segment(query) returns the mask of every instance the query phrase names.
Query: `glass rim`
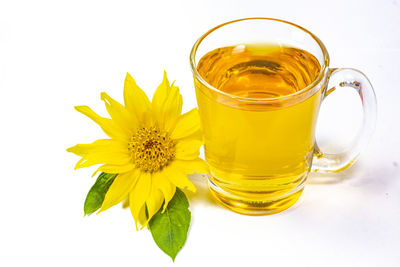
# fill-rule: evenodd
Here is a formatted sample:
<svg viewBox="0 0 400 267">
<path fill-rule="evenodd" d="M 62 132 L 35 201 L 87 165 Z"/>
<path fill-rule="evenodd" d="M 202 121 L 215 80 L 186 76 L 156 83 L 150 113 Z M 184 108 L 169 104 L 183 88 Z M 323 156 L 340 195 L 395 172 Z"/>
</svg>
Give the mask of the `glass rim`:
<svg viewBox="0 0 400 267">
<path fill-rule="evenodd" d="M 229 21 L 221 24 L 209 30 L 200 37 L 194 44 L 190 53 L 190 61 L 191 69 L 193 74 L 203 85 L 212 90 L 228 97 L 243 101 L 270 102 L 278 101 L 295 97 L 307 92 L 318 85 L 324 77 L 327 68 L 329 64 L 329 56 L 326 47 L 318 37 L 306 29 L 294 23 L 279 19 L 262 17 L 253 17 L 249 18 L 245 18 Z M 251 98 L 234 95 L 223 91 L 219 89 L 214 87 L 206 81 L 203 78 L 197 71 L 197 65 L 195 61 L 195 58 L 197 50 L 202 41 L 209 35 L 216 30 L 224 26 L 231 24 L 250 20 L 265 20 L 278 22 L 286 24 L 294 27 L 306 33 L 314 39 L 319 46 L 322 52 L 323 56 L 323 65 L 321 66 L 321 70 L 318 76 L 309 84 L 305 87 L 298 91 L 290 94 L 277 97 L 269 98 Z"/>
</svg>

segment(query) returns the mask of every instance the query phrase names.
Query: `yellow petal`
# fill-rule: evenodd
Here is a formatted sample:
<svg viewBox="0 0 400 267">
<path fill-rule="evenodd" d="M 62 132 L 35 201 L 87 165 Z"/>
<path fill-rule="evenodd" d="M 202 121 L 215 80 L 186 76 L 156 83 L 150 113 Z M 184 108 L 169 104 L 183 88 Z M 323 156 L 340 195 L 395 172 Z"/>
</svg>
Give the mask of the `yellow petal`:
<svg viewBox="0 0 400 267">
<path fill-rule="evenodd" d="M 151 108 L 151 104 L 145 93 L 139 88 L 134 80 L 128 72 L 125 79 L 124 88 L 124 99 L 125 105 L 127 109 L 131 114 L 135 115 L 138 121 L 146 125 L 150 122 L 151 117 L 150 114 Z"/>
<path fill-rule="evenodd" d="M 129 207 L 129 193 L 128 195 L 124 200 L 122 203 L 122 208 L 125 209 Z"/>
<path fill-rule="evenodd" d="M 127 143 L 112 139 L 99 139 L 90 144 L 78 144 L 74 146 L 67 149 L 68 152 L 71 152 L 79 156 L 85 156 L 91 153 L 104 152 L 119 152 L 123 153 L 127 151 Z"/>
<path fill-rule="evenodd" d="M 169 202 L 172 198 L 174 195 L 176 190 L 176 186 L 169 181 L 167 177 L 165 177 L 165 175 L 163 171 L 152 174 L 154 175 L 153 176 L 153 183 L 157 185 L 157 186 L 162 192 L 164 196 L 164 204 L 162 213 L 163 212 L 164 212 Z"/>
<path fill-rule="evenodd" d="M 196 139 L 200 141 L 204 144 L 204 138 L 203 133 L 200 128 L 199 130 L 198 130 L 193 133 L 189 135 L 182 139 Z"/>
<path fill-rule="evenodd" d="M 176 186 L 182 189 L 187 189 L 193 192 L 197 191 L 196 190 L 195 186 L 193 184 L 188 178 L 186 174 L 184 172 L 180 167 L 179 165 L 175 165 L 173 161 L 170 165 L 163 169 L 163 173 L 168 179 L 168 180 Z"/>
<path fill-rule="evenodd" d="M 164 123 L 163 127 L 168 131 L 175 125 L 182 111 L 182 104 L 183 102 L 182 97 L 179 91 L 179 88 L 173 85 L 172 84 L 171 89 L 169 94 L 164 104 L 163 110 L 164 116 Z"/>
<path fill-rule="evenodd" d="M 146 207 L 144 203 L 142 207 L 139 211 L 138 218 L 137 222 L 138 222 L 141 226 L 142 225 L 141 229 L 143 229 L 147 224 Z M 136 229 L 138 230 L 137 224 L 136 222 Z"/>
<path fill-rule="evenodd" d="M 179 139 L 184 138 L 191 135 L 200 130 L 200 119 L 197 108 L 195 108 L 190 111 L 180 116 L 173 130 L 172 131 L 171 138 L 174 139 Z"/>
<path fill-rule="evenodd" d="M 118 173 L 118 174 L 127 172 L 133 170 L 135 167 L 136 166 L 132 163 L 127 163 L 129 164 L 121 165 L 115 165 L 105 164 L 101 166 L 96 170 L 92 176 L 94 176 L 97 172 L 114 173 Z"/>
<path fill-rule="evenodd" d="M 170 86 L 169 82 L 167 78 L 166 72 L 164 71 L 163 81 L 161 83 L 157 88 L 153 96 L 152 103 L 152 108 L 155 114 L 157 114 L 157 117 L 161 112 L 161 110 L 166 100 L 170 90 Z"/>
<path fill-rule="evenodd" d="M 147 222 L 152 218 L 155 213 L 159 211 L 163 202 L 164 198 L 163 193 L 159 190 L 157 185 L 154 182 L 154 178 L 153 181 L 151 191 L 147 200 L 146 199 L 146 204 L 148 215 Z"/>
<path fill-rule="evenodd" d="M 162 82 L 157 89 L 153 97 L 152 105 L 154 118 L 160 128 L 169 131 L 172 126 L 175 125 L 177 119 L 181 113 L 182 109 L 182 96 L 180 95 L 179 88 L 173 85 L 170 85 L 165 71 L 164 72 L 164 76 Z"/>
<path fill-rule="evenodd" d="M 202 141 L 194 139 L 183 139 L 176 144 L 176 154 L 175 158 L 177 159 L 186 160 L 192 160 L 196 159 L 199 155 L 199 151 L 201 144 L 202 146 Z"/>
<path fill-rule="evenodd" d="M 115 121 L 118 126 L 125 131 L 128 135 L 132 135 L 135 130 L 136 130 L 137 120 L 135 116 L 134 116 L 129 112 L 128 112 L 126 108 L 118 102 L 113 99 L 104 92 L 102 93 L 101 94 L 101 98 L 105 103 L 106 108 L 113 121 Z"/>
<path fill-rule="evenodd" d="M 102 139 L 94 142 L 90 144 L 79 144 L 73 147 L 67 149 L 67 151 L 83 157 L 77 164 L 75 167 L 76 169 L 91 166 L 97 164 L 123 165 L 128 164 L 132 160 L 126 143 L 119 141 L 111 139 Z"/>
<path fill-rule="evenodd" d="M 90 160 L 86 158 L 81 158 L 83 159 L 80 159 L 77 163 L 74 168 L 75 170 L 81 168 L 89 167 L 94 165 L 99 164 L 97 161 Z"/>
<path fill-rule="evenodd" d="M 136 214 L 135 216 L 137 216 L 136 218 L 134 217 L 136 230 L 139 230 L 138 225 L 146 225 L 147 220 L 146 211 L 146 206 L 144 202 L 141 207 L 135 207 L 131 202 L 132 196 L 133 195 L 129 194 L 129 201 L 128 199 L 129 206 L 132 216 L 133 216 L 135 210 L 138 208 L 139 210 Z M 142 226 L 141 230 L 143 228 Z"/>
<path fill-rule="evenodd" d="M 197 158 L 193 160 L 176 160 L 174 161 L 176 165 L 180 167 L 184 172 L 185 174 L 204 173 L 209 173 L 209 168 L 206 162 L 200 158 Z"/>
<path fill-rule="evenodd" d="M 134 217 L 136 224 L 140 221 L 139 220 L 140 212 L 145 203 L 148 198 L 151 188 L 152 177 L 150 173 L 146 172 L 141 172 L 140 176 L 138 179 L 136 184 L 133 189 L 130 193 L 130 200 L 129 198 L 131 212 L 133 217 Z"/>
<path fill-rule="evenodd" d="M 139 170 L 135 170 L 135 171 L 124 173 L 117 176 L 112 184 L 106 194 L 99 213 L 106 210 L 111 207 L 119 203 L 125 199 L 134 186 L 138 178 L 139 174 Z"/>
<path fill-rule="evenodd" d="M 129 141 L 129 140 L 131 136 L 126 134 L 126 132 L 121 129 L 113 120 L 102 117 L 95 113 L 92 109 L 87 106 L 76 106 L 75 109 L 79 112 L 87 116 L 99 125 L 106 134 L 111 138 L 125 141 Z"/>
</svg>

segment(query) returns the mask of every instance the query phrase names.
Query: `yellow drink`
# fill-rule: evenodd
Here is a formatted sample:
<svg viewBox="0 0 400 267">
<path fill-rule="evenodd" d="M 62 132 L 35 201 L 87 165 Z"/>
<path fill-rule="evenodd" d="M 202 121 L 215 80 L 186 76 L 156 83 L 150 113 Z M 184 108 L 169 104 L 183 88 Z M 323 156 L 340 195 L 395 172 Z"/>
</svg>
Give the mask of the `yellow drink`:
<svg viewBox="0 0 400 267">
<path fill-rule="evenodd" d="M 320 72 L 321 67 L 317 59 L 309 53 L 301 49 L 263 44 L 248 44 L 219 48 L 208 53 L 201 58 L 197 66 L 200 76 L 209 84 L 222 92 L 207 89 L 202 83 L 195 79 L 196 94 L 205 138 L 205 155 L 211 170 L 211 190 L 218 200 L 237 212 L 249 214 L 265 214 L 278 212 L 292 205 L 298 198 L 302 190 L 302 185 L 310 168 L 314 150 L 314 130 L 321 98 L 322 89 L 295 97 L 287 98 L 283 97 L 297 92 L 313 82 Z M 262 101 L 268 98 L 272 101 Z"/>
</svg>

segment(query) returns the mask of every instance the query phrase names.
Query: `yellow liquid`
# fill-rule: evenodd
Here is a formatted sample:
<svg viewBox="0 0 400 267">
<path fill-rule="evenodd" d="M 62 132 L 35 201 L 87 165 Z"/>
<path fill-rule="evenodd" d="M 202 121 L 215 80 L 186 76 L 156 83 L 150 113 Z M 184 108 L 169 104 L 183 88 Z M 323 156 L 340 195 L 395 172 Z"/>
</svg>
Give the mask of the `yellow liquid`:
<svg viewBox="0 0 400 267">
<path fill-rule="evenodd" d="M 292 205 L 301 194 L 303 184 L 310 168 L 314 150 L 314 130 L 321 97 L 321 89 L 287 99 L 283 98 L 268 102 L 259 99 L 282 97 L 295 93 L 312 83 L 322 71 L 318 60 L 308 52 L 295 48 L 261 44 L 249 44 L 219 48 L 210 52 L 200 59 L 197 69 L 201 77 L 209 84 L 225 93 L 239 97 L 251 98 L 252 100 L 239 99 L 207 88 L 195 78 L 196 93 L 205 139 L 205 155 L 211 170 L 211 190 L 221 203 L 238 212 L 248 214 L 266 214 L 278 212 Z"/>
</svg>

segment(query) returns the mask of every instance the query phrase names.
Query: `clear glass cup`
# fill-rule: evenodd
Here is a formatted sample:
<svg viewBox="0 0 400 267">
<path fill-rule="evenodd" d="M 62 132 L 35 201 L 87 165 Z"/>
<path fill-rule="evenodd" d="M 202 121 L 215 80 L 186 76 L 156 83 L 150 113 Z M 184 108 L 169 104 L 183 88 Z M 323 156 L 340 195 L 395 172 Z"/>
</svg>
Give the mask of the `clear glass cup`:
<svg viewBox="0 0 400 267">
<path fill-rule="evenodd" d="M 272 18 L 247 18 L 224 23 L 208 31 L 196 41 L 190 55 L 190 63 L 193 74 L 198 105 L 205 139 L 205 156 L 210 168 L 209 187 L 216 200 L 223 205 L 236 212 L 249 215 L 263 215 L 276 213 L 286 209 L 295 203 L 301 194 L 310 171 L 325 172 L 338 172 L 351 166 L 367 143 L 375 127 L 376 113 L 376 100 L 373 88 L 367 77 L 357 69 L 329 68 L 329 55 L 323 43 L 312 32 L 292 23 Z M 246 97 L 225 92 L 212 86 L 199 74 L 198 67 L 199 60 L 210 51 L 223 47 L 245 45 L 255 43 L 267 43 L 282 46 L 299 48 L 311 54 L 317 59 L 321 69 L 318 76 L 310 83 L 302 89 L 290 94 L 274 97 Z M 322 153 L 315 142 L 315 127 L 321 101 L 337 87 L 345 87 L 358 92 L 362 103 L 364 115 L 361 129 L 351 146 L 344 152 L 337 154 Z"/>
</svg>

